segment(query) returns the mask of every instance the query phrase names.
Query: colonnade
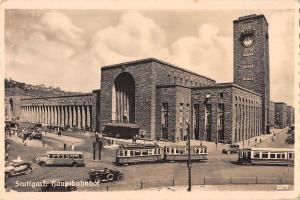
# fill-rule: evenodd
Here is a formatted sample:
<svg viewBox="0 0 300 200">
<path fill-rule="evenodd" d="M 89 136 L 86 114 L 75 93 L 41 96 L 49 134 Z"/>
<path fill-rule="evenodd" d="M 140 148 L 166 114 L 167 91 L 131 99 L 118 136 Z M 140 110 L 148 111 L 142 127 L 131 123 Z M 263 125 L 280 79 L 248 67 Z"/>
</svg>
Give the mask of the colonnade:
<svg viewBox="0 0 300 200">
<path fill-rule="evenodd" d="M 37 123 L 41 123 L 51 125 L 59 125 L 63 126 L 68 125 L 71 127 L 76 127 L 80 129 L 87 127 L 90 128 L 92 120 L 92 106 L 88 105 L 81 105 L 59 106 L 45 106 L 34 105 L 30 106 L 21 106 L 21 117 L 22 121 L 25 121 Z"/>
</svg>

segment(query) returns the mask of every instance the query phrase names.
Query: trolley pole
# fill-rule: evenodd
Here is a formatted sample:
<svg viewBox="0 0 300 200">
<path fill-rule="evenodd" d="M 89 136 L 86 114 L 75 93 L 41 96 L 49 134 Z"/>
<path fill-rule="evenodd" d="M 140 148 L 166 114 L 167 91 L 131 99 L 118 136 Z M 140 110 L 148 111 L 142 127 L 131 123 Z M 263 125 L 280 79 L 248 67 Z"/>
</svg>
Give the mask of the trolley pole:
<svg viewBox="0 0 300 200">
<path fill-rule="evenodd" d="M 187 128 L 188 138 L 188 161 L 187 165 L 188 169 L 188 187 L 187 191 L 189 191 L 190 193 L 191 189 L 191 148 L 190 141 L 191 143 L 190 138 L 190 127 L 189 123 Z"/>
</svg>

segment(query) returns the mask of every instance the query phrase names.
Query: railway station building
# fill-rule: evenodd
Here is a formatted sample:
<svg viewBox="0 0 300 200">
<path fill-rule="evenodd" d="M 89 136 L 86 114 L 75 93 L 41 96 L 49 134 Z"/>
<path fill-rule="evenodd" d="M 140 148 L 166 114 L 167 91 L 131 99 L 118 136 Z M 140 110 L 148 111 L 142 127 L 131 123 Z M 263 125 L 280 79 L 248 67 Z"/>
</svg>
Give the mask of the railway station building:
<svg viewBox="0 0 300 200">
<path fill-rule="evenodd" d="M 172 141 L 179 141 L 186 140 L 189 132 L 192 139 L 226 143 L 233 143 L 267 133 L 269 128 L 275 125 L 281 128 L 285 128 L 287 119 L 281 119 L 282 123 L 277 120 L 277 113 L 281 105 L 270 102 L 269 40 L 267 19 L 263 15 L 249 15 L 233 20 L 233 37 L 234 51 L 233 82 L 227 83 L 217 83 L 216 80 L 155 58 L 149 58 L 101 67 L 101 80 L 100 89 L 88 94 L 68 96 L 22 98 L 20 105 L 21 120 L 71 126 L 79 128 L 90 128 L 94 131 L 98 131 L 114 137 L 131 138 L 135 135 L 139 135 L 148 139 L 156 139 Z"/>
</svg>

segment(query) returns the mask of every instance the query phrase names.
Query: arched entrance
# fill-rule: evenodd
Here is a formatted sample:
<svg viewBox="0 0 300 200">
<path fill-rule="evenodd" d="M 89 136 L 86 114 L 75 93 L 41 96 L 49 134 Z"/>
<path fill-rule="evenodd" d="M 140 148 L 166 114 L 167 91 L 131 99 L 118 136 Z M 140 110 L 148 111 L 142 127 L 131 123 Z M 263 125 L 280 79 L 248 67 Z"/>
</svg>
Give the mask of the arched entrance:
<svg viewBox="0 0 300 200">
<path fill-rule="evenodd" d="M 135 123 L 135 82 L 131 74 L 127 73 L 128 72 L 124 72 L 120 74 L 115 78 L 114 83 L 112 90 L 112 118 L 113 122 L 124 123 Z"/>
</svg>

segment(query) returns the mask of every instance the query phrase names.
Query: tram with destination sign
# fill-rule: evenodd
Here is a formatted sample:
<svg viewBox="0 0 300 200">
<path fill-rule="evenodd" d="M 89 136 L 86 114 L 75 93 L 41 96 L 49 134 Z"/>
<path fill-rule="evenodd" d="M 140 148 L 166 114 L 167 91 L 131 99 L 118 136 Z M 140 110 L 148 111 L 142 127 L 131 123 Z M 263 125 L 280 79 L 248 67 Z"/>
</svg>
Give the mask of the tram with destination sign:
<svg viewBox="0 0 300 200">
<path fill-rule="evenodd" d="M 250 164 L 257 165 L 261 164 L 266 165 L 294 165 L 294 149 L 288 148 L 262 148 L 255 147 L 251 148 L 248 148 L 240 149 L 238 155 L 238 163 L 241 164 Z"/>
<path fill-rule="evenodd" d="M 115 165 L 123 165 L 143 163 L 168 162 L 181 161 L 188 161 L 188 150 L 186 146 L 172 145 L 162 147 L 156 144 L 128 144 L 126 145 L 121 145 L 116 151 L 116 160 Z M 203 161 L 207 160 L 207 146 L 198 146 L 194 145 L 196 146 L 191 146 L 191 161 Z"/>
</svg>

